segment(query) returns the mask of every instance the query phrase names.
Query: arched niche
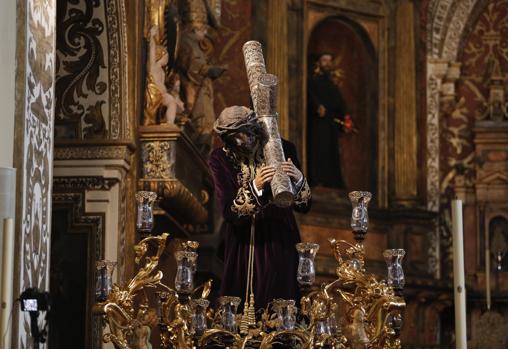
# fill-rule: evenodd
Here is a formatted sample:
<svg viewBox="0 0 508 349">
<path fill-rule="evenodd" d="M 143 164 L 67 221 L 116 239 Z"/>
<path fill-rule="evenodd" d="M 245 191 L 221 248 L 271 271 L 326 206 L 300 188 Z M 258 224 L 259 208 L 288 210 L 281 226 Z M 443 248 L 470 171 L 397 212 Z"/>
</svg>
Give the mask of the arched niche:
<svg viewBox="0 0 508 349">
<path fill-rule="evenodd" d="M 349 18 L 340 16 L 331 16 L 323 19 L 316 24 L 310 32 L 307 46 L 308 78 L 312 76 L 314 63 L 321 53 L 326 52 L 332 54 L 335 63 L 333 68 L 338 69 L 341 76 L 337 85 L 345 101 L 357 132 L 347 134 L 340 131 L 338 144 L 340 157 L 339 163 L 346 191 L 357 190 L 367 190 L 377 193 L 377 118 L 379 102 L 378 79 L 378 63 L 376 50 L 367 32 L 359 23 Z M 311 135 L 307 132 L 307 150 L 313 140 Z M 314 162 L 308 150 L 307 164 Z"/>
</svg>

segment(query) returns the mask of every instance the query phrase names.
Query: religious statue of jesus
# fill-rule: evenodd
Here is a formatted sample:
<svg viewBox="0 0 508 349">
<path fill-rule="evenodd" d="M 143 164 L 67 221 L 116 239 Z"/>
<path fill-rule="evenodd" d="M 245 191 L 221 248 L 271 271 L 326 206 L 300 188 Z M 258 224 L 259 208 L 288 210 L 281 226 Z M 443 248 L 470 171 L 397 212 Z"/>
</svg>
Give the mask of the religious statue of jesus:
<svg viewBox="0 0 508 349">
<path fill-rule="evenodd" d="M 297 280 L 298 255 L 294 245 L 300 241 L 299 230 L 293 212 L 306 212 L 310 209 L 311 195 L 307 181 L 301 171 L 295 147 L 292 143 L 282 140 L 286 161 L 281 164 L 283 171 L 290 177 L 295 190 L 295 199 L 292 207 L 279 207 L 272 202 L 270 183 L 276 171 L 274 167 L 265 165 L 263 147 L 267 140 L 267 134 L 253 111 L 246 107 L 235 106 L 226 108 L 215 122 L 214 130 L 222 139 L 225 147 L 216 149 L 211 154 L 208 162 L 214 180 L 218 206 L 224 219 L 225 236 L 224 271 L 221 291 L 221 295 L 239 296 L 245 299 L 249 260 L 249 248 L 254 244 L 254 270 L 252 274 L 252 290 L 255 296 L 256 308 L 264 307 L 275 298 L 299 299 Z M 255 235 L 253 244 L 250 240 Z"/>
</svg>

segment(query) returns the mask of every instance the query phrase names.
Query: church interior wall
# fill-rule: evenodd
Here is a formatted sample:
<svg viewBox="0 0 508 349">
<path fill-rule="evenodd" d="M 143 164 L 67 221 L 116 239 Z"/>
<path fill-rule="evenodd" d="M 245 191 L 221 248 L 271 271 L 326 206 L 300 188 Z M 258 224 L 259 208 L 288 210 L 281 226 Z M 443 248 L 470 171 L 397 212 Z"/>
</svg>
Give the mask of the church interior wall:
<svg viewBox="0 0 508 349">
<path fill-rule="evenodd" d="M 15 52 L 16 46 L 16 4 L 11 1 L 2 12 L 0 20 L 1 25 L 0 29 L 1 35 L 0 39 L 4 44 L 2 52 L 0 54 L 0 74 L 3 78 L 4 83 L 2 84 L 0 92 L 0 102 L 3 107 L 2 118 L 2 127 L 0 135 L 1 142 L 0 145 L 0 167 L 12 167 L 13 159 L 14 140 L 15 90 L 16 54 Z"/>
<path fill-rule="evenodd" d="M 469 343 L 471 348 L 502 348 L 508 315 L 508 279 L 505 256 L 498 272 L 494 255 L 490 260 L 492 313 L 485 313 L 486 246 L 508 252 L 508 203 L 506 82 L 508 71 L 507 31 L 508 1 L 464 0 L 381 1 L 281 0 L 274 4 L 267 0 L 223 0 L 219 27 L 210 32 L 203 49 L 213 63 L 228 68 L 213 84 L 213 111 L 216 116 L 228 105 L 250 105 L 250 94 L 241 49 L 244 42 L 255 38 L 263 44 L 268 68 L 287 81 L 278 103 L 282 106 L 280 129 L 283 136 L 295 143 L 306 173 L 307 156 L 307 82 L 311 50 L 321 51 L 328 39 L 319 41 L 311 35 L 323 20 L 338 20 L 360 29 L 371 44 L 373 66 L 369 72 L 355 68 L 356 61 L 344 59 L 342 66 L 348 100 L 359 99 L 358 91 L 367 90 L 370 74 L 375 75 L 372 100 L 372 124 L 357 120 L 356 127 L 369 130 L 363 154 L 341 141 L 341 149 L 350 152 L 341 166 L 357 165 L 356 177 L 362 174 L 362 164 L 370 164 L 368 173 L 376 183 L 370 187 L 316 190 L 311 213 L 297 216 L 303 240 L 321 244 L 317 259 L 318 281 L 328 281 L 335 277 L 335 264 L 327 238 L 351 240 L 348 189 L 372 189 L 375 199 L 369 211 L 372 223 L 365 243 L 370 271 L 384 277 L 385 266 L 381 251 L 387 248 L 406 248 L 404 264 L 407 277 L 405 321 L 401 336 L 406 348 L 449 348 L 453 342 L 453 305 L 450 200 L 457 195 L 465 201 L 464 212 Z M 16 199 L 16 227 L 21 232 L 16 247 L 17 270 L 21 276 L 14 281 L 17 291 L 32 284 L 49 290 L 61 265 L 49 266 L 51 252 L 64 250 L 65 241 L 75 249 L 78 243 L 86 244 L 86 261 L 76 266 L 86 271 L 86 307 L 92 303 L 94 262 L 104 258 L 119 262 L 114 280 L 125 283 L 135 272 L 133 245 L 142 238 L 135 232 L 135 191 L 142 189 L 156 190 L 170 205 L 156 208 L 158 229 L 172 233 L 171 241 L 160 260 L 168 285 L 175 275 L 174 251 L 181 242 L 192 238 L 202 243 L 198 279 L 221 278 L 221 262 L 217 255 L 221 237 L 220 216 L 215 210 L 213 192 L 205 165 L 206 153 L 201 153 L 194 139 L 171 127 L 155 132 L 143 128 L 146 79 L 147 44 L 143 26 L 145 1 L 48 0 L 45 12 L 36 7 L 36 1 L 26 1 L 28 18 L 18 7 L 18 24 L 14 23 L 14 2 L 0 14 L 0 36 L 7 45 L 2 51 L 0 71 L 12 84 L 2 84 L 0 99 L 5 114 L 0 135 L 0 167 L 17 166 L 18 195 L 7 191 L 13 184 L 1 186 L 0 200 L 12 203 Z M 27 21 L 49 36 L 47 49 L 56 51 L 56 61 L 47 58 L 47 66 L 40 66 L 21 44 L 26 40 L 39 50 Z M 85 333 L 90 336 L 85 348 L 99 348 L 100 325 L 87 313 Z M 35 203 L 46 210 L 37 225 L 26 225 L 34 217 L 27 205 L 37 196 L 29 187 L 42 188 L 41 202 Z M 27 317 L 14 315 L 14 343 L 26 343 Z M 168 165 L 168 173 L 147 166 L 147 155 L 162 154 L 157 165 Z M 207 216 L 195 222 L 173 206 L 176 202 L 194 217 Z M 48 131 L 41 145 L 34 141 L 35 132 Z M 16 45 L 16 27 L 24 23 L 21 42 Z M 13 215 L 14 206 L 0 204 L 0 219 L 3 207 Z M 60 234 L 50 251 L 50 234 Z M 45 242 L 38 247 L 30 242 L 31 236 Z M 49 104 L 39 107 L 37 98 L 44 98 Z M 27 121 L 40 120 L 42 129 Z M 26 250 L 41 259 L 30 260 Z M 30 160 L 30 150 L 37 153 L 36 160 Z M 35 178 L 32 171 L 41 171 L 41 178 Z M 34 80 L 38 88 L 28 88 Z M 355 186 L 371 185 L 360 181 Z M 54 215 L 51 232 L 51 209 Z M 278 16 L 286 19 L 278 24 Z"/>
</svg>

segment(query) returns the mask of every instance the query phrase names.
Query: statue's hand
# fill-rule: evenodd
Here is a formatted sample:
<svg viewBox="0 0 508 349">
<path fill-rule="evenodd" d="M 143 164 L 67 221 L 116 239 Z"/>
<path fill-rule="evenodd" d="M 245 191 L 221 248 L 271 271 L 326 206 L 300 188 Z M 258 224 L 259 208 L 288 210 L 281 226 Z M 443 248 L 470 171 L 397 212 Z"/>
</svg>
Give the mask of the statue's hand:
<svg viewBox="0 0 508 349">
<path fill-rule="evenodd" d="M 301 171 L 295 166 L 290 158 L 285 162 L 282 162 L 281 165 L 284 172 L 292 179 L 293 183 L 298 183 L 303 179 L 303 175 Z"/>
<path fill-rule="evenodd" d="M 318 112 L 319 117 L 324 117 L 326 114 L 326 109 L 323 105 L 319 105 L 317 112 Z"/>
<path fill-rule="evenodd" d="M 275 173 L 276 172 L 274 167 L 272 166 L 264 166 L 259 170 L 257 171 L 256 176 L 254 182 L 255 185 L 258 190 L 262 190 L 265 184 L 270 182 L 272 180 Z"/>
<path fill-rule="evenodd" d="M 226 68 L 222 66 L 213 66 L 209 68 L 207 73 L 208 75 L 211 79 L 215 79 L 221 76 L 226 70 Z"/>
<path fill-rule="evenodd" d="M 150 29 L 150 37 L 153 37 L 157 35 L 159 31 L 159 26 L 157 25 L 153 25 Z"/>
</svg>

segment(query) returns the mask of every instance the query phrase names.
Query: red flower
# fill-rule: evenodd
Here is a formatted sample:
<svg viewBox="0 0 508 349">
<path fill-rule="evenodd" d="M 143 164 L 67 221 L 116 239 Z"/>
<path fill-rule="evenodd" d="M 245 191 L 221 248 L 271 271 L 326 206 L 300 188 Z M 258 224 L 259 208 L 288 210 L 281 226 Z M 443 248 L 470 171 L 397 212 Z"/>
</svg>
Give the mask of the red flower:
<svg viewBox="0 0 508 349">
<path fill-rule="evenodd" d="M 346 114 L 344 118 L 344 128 L 348 129 L 346 130 L 351 130 L 353 127 L 353 123 L 350 115 L 348 114 Z"/>
</svg>

